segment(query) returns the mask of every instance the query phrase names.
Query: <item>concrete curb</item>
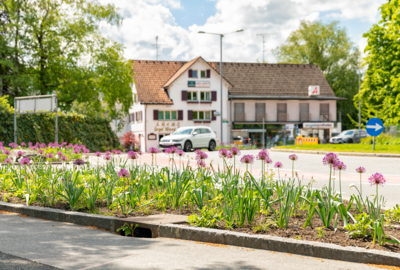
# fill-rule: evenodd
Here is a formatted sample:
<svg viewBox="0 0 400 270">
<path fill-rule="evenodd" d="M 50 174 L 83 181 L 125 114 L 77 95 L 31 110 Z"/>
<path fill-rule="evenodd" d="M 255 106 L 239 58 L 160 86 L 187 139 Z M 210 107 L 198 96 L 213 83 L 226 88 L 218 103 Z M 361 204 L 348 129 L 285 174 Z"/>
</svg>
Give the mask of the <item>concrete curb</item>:
<svg viewBox="0 0 400 270">
<path fill-rule="evenodd" d="M 343 156 L 355 156 L 374 157 L 393 158 L 400 158 L 400 154 L 393 154 L 373 153 L 369 153 L 349 152 L 336 152 L 334 153 Z M 296 153 L 315 154 L 325 155 L 333 151 L 322 151 L 306 150 L 302 150 L 282 149 L 277 149 L 271 148 L 273 149 L 269 149 L 273 152 L 283 152 Z"/>
<path fill-rule="evenodd" d="M 248 234 L 215 229 L 192 227 L 184 225 L 170 224 L 158 225 L 157 235 L 153 233 L 153 237 L 171 238 L 220 244 L 282 252 L 314 257 L 352 262 L 363 263 L 398 266 L 400 265 L 400 254 L 376 250 L 367 250 L 363 248 L 351 247 L 344 247 L 333 244 L 305 241 L 266 235 L 252 235 Z M 4 202 L 0 202 L 0 210 L 11 212 L 38 218 L 62 222 L 66 222 L 86 226 L 91 226 L 107 230 L 113 232 L 117 229 L 116 225 L 124 221 L 119 218 L 105 216 L 40 207 L 28 206 Z"/>
<path fill-rule="evenodd" d="M 400 266 L 400 254 L 376 250 L 367 250 L 363 248 L 351 247 L 343 247 L 338 245 L 332 244 L 298 240 L 273 236 L 263 235 L 255 235 L 226 231 L 215 229 L 192 227 L 181 225 L 168 224 L 159 227 L 159 237 L 172 238 L 195 241 L 229 245 L 288 253 L 322 258 L 368 264 L 389 265 L 396 266 Z"/>
</svg>

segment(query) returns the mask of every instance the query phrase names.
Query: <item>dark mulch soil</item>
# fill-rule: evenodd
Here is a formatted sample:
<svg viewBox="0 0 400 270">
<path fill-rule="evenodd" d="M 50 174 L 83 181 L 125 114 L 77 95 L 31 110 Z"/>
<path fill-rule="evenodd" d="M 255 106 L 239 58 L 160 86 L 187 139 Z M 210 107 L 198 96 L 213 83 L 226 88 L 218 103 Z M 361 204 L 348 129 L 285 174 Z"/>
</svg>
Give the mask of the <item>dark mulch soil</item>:
<svg viewBox="0 0 400 270">
<path fill-rule="evenodd" d="M 315 241 L 320 242 L 336 244 L 342 246 L 360 247 L 368 249 L 374 249 L 393 252 L 400 253 L 400 245 L 392 244 L 388 244 L 381 246 L 377 243 L 372 247 L 372 238 L 362 239 L 351 239 L 341 225 L 340 217 L 338 221 L 338 228 L 335 232 L 334 228 L 322 228 L 323 236 L 318 236 L 318 230 L 315 228 L 323 227 L 321 220 L 315 215 L 312 221 L 313 228 L 309 227 L 303 228 L 307 216 L 307 211 L 297 211 L 295 218 L 292 216 L 289 222 L 288 229 L 281 229 L 271 226 L 261 230 L 255 231 L 255 226 L 246 225 L 243 227 L 233 227 L 231 231 L 253 234 L 270 235 L 301 240 Z M 197 209 L 193 211 L 185 208 L 180 211 L 168 208 L 164 210 L 149 206 L 144 210 L 132 212 L 128 217 L 162 214 L 171 214 L 190 215 L 194 212 L 198 213 Z M 119 211 L 112 211 L 107 208 L 106 202 L 99 202 L 96 204 L 97 208 L 96 214 L 120 217 L 126 217 Z M 386 235 L 392 235 L 400 240 L 400 228 L 388 226 L 385 231 Z M 267 217 L 262 214 L 255 218 L 255 224 L 264 224 L 268 223 Z M 53 208 L 65 210 L 71 210 L 68 203 L 63 203 L 57 202 Z M 14 203 L 25 204 L 25 201 L 17 197 L 8 197 L 7 202 Z M 32 206 L 50 207 L 51 206 L 38 202 L 33 202 Z M 87 207 L 76 210 L 80 212 L 89 212 Z M 0 194 L 0 201 L 4 201 L 5 192 Z M 219 229 L 226 229 L 225 224 L 220 224 Z M 357 214 L 352 208 L 353 216 Z"/>
</svg>

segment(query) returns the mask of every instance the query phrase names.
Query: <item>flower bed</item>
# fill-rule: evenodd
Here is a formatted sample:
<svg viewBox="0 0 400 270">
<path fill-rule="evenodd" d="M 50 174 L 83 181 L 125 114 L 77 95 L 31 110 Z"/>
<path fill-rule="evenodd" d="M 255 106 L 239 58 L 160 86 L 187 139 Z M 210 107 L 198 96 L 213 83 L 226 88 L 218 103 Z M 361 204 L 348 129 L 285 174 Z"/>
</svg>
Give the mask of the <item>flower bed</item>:
<svg viewBox="0 0 400 270">
<path fill-rule="evenodd" d="M 282 178 L 279 172 L 281 162 L 274 163 L 275 170 L 269 170 L 273 163 L 266 150 L 262 150 L 256 157 L 249 155 L 240 156 L 240 151 L 236 148 L 219 151 L 224 164 L 224 169 L 216 169 L 207 162 L 207 154 L 197 150 L 197 166 L 186 160 L 183 152 L 171 147 L 167 152 L 170 156 L 171 163 L 168 167 L 160 168 L 156 166 L 142 165 L 140 161 L 140 153 L 130 151 L 126 157 L 121 157 L 120 152 L 96 153 L 97 161 L 93 165 L 80 162 L 58 166 L 47 165 L 43 166 L 25 164 L 18 166 L 7 165 L 0 168 L 0 199 L 5 201 L 118 216 L 132 216 L 165 213 L 191 214 L 189 219 L 192 226 L 208 227 L 245 232 L 268 234 L 299 239 L 334 243 L 345 246 L 355 246 L 399 252 L 399 244 L 400 232 L 397 227 L 400 223 L 400 206 L 387 211 L 382 210 L 383 197 L 379 195 L 379 186 L 385 183 L 384 176 L 378 173 L 373 174 L 369 179 L 370 183 L 376 186 L 376 195 L 372 197 L 362 196 L 362 190 L 357 187 L 358 195 L 352 195 L 349 201 L 344 201 L 341 192 L 341 172 L 347 168 L 333 152 L 324 157 L 323 162 L 331 176 L 335 170 L 339 178 L 336 184 L 330 176 L 329 184 L 321 189 L 313 189 L 313 180 L 307 184 L 302 183 L 295 170 L 297 155 L 288 156 L 292 162 L 292 172 L 289 178 Z M 248 166 L 255 162 L 262 163 L 262 175 L 257 179 L 247 171 L 241 173 L 236 166 L 239 160 Z M 158 150 L 154 148 L 149 151 L 155 165 Z M 366 170 L 361 167 L 357 169 L 361 179 Z"/>
</svg>

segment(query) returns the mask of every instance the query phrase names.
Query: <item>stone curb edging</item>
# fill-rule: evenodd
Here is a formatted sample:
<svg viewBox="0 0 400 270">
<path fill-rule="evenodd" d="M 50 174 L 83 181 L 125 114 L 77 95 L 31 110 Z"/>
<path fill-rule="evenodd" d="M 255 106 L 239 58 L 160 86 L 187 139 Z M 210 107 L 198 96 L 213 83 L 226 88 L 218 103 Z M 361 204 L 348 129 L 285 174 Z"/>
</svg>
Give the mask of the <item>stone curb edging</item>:
<svg viewBox="0 0 400 270">
<path fill-rule="evenodd" d="M 398 266 L 400 265 L 400 255 L 389 252 L 376 250 L 367 250 L 363 248 L 353 247 L 343 247 L 338 245 L 326 243 L 306 241 L 267 235 L 254 235 L 243 233 L 226 231 L 222 230 L 194 227 L 190 227 L 182 225 L 168 224 L 159 227 L 159 237 L 172 238 L 195 241 L 237 246 L 249 248 L 262 249 L 272 251 L 296 254 L 300 255 L 316 257 L 327 259 L 346 261 L 359 263 Z"/>
<path fill-rule="evenodd" d="M 350 152 L 335 152 L 336 154 L 344 156 L 355 156 L 374 157 L 394 158 L 400 158 L 400 154 L 392 154 L 374 153 L 370 153 Z M 273 152 L 284 152 L 297 153 L 314 154 L 318 154 L 325 155 L 333 151 L 326 151 L 306 150 L 302 150 L 282 149 L 277 149 L 271 148 L 273 149 L 269 149 Z"/>
<path fill-rule="evenodd" d="M 353 262 L 359 263 L 400 266 L 400 254 L 376 250 L 367 250 L 363 248 L 351 247 L 343 247 L 338 245 L 325 243 L 315 242 L 265 235 L 252 235 L 243 233 L 214 229 L 192 227 L 184 225 L 169 224 L 159 225 L 157 232 L 153 237 L 172 238 L 186 240 L 212 243 L 267 250 L 321 258 Z M 122 221 L 120 218 L 84 213 L 42 207 L 28 206 L 4 202 L 0 202 L 0 210 L 11 212 L 38 218 L 62 222 L 66 222 L 86 226 L 91 226 L 115 232 L 117 223 Z"/>
</svg>

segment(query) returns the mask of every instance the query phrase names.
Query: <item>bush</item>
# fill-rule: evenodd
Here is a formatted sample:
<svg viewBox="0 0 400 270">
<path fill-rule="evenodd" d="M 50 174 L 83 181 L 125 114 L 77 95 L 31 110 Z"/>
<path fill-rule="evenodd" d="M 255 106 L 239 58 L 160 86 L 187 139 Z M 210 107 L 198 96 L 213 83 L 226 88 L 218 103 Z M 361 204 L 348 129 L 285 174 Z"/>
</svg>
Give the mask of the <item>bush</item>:
<svg viewBox="0 0 400 270">
<path fill-rule="evenodd" d="M 63 142 L 83 144 L 92 151 L 104 151 L 121 147 L 118 138 L 112 130 L 109 122 L 105 119 L 99 117 L 85 116 L 74 113 L 62 113 L 58 112 L 58 139 L 59 143 Z M 45 143 L 54 142 L 55 138 L 55 113 L 44 113 L 40 114 L 26 114 L 17 116 L 18 144 L 22 142 L 38 142 Z M 14 116 L 10 109 L 4 109 L 4 104 L 0 103 L 0 140 L 6 145 L 14 141 Z"/>
<path fill-rule="evenodd" d="M 400 138 L 396 138 L 390 135 L 387 135 L 383 133 L 382 134 L 376 137 L 375 142 L 378 145 L 400 145 Z M 361 139 L 361 144 L 373 144 L 373 138 L 374 137 L 371 136 Z"/>
</svg>

